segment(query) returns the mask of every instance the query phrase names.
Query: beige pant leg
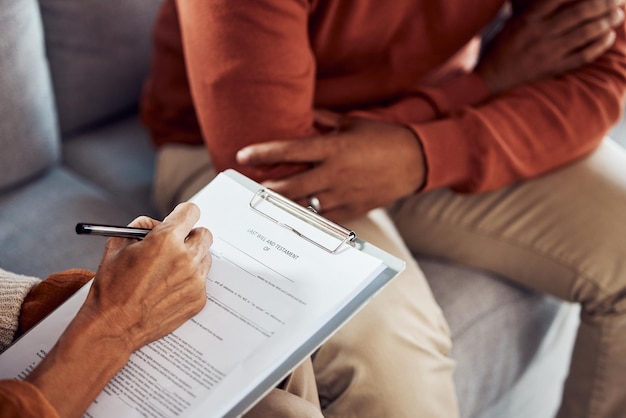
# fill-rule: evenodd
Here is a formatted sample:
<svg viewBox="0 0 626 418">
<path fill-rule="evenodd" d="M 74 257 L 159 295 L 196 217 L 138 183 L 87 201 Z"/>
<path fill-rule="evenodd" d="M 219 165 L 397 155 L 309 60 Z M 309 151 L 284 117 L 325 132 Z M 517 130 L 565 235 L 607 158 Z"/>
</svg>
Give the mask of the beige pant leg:
<svg viewBox="0 0 626 418">
<path fill-rule="evenodd" d="M 162 215 L 166 215 L 179 203 L 187 200 L 213 179 L 216 174 L 205 147 L 180 145 L 173 144 L 162 147 L 157 153 L 154 196 L 155 203 Z M 316 383 L 311 360 L 307 359 L 292 372 L 282 383 L 279 388 L 274 389 L 244 416 L 248 418 L 264 418 L 268 417 L 279 418 L 318 418 L 322 417 Z"/>
<path fill-rule="evenodd" d="M 358 236 L 407 261 L 407 268 L 334 335 L 316 354 L 313 361 L 324 415 L 328 417 L 380 418 L 387 417 L 453 418 L 458 416 L 457 403 L 453 382 L 454 363 L 449 356 L 451 344 L 448 326 L 421 271 L 406 248 L 385 212 L 379 209 L 360 219 L 344 225 L 356 232 Z"/>
<path fill-rule="evenodd" d="M 162 216 L 166 215 L 179 203 L 186 201 L 213 179 L 216 175 L 207 150 L 204 146 L 196 146 L 173 144 L 163 145 L 157 152 L 153 194 L 155 206 Z"/>
<path fill-rule="evenodd" d="M 495 192 L 479 195 L 460 195 L 440 190 L 409 198 L 394 207 L 391 213 L 408 246 L 415 252 L 445 257 L 469 265 L 487 269 L 520 283 L 582 305 L 581 321 L 559 417 L 566 418 L 584 417 L 613 418 L 626 417 L 626 151 L 609 141 L 605 141 L 590 157 L 543 177 Z"/>
<path fill-rule="evenodd" d="M 448 326 L 421 272 L 403 243 L 384 211 L 378 210 L 367 216 L 346 226 L 356 231 L 359 236 L 400 257 L 407 261 L 407 269 L 376 297 L 316 353 L 314 366 L 325 416 L 347 418 L 387 417 L 454 418 L 458 416 L 456 397 L 453 385 L 453 362 L 448 356 L 451 346 Z M 166 213 L 176 204 L 189 198 L 215 176 L 207 154 L 202 147 L 167 146 L 158 151 L 155 196 L 162 211 Z M 274 397 L 284 397 L 285 393 L 275 392 Z"/>
<path fill-rule="evenodd" d="M 280 388 L 275 388 L 252 409 L 244 416 L 248 418 L 320 418 L 323 416 L 320 410 L 319 400 L 317 390 L 316 383 L 311 360 L 307 359 L 291 373 L 289 377 L 281 384 Z"/>
</svg>

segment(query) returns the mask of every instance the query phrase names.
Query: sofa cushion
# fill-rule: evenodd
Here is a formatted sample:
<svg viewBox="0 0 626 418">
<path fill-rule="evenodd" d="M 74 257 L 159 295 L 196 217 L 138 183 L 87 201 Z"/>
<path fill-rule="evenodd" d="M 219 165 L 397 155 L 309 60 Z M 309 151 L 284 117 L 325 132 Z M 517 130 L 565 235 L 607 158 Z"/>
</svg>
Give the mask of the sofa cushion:
<svg viewBox="0 0 626 418">
<path fill-rule="evenodd" d="M 552 418 L 556 416 L 562 397 L 563 383 L 568 375 L 569 363 L 580 320 L 580 309 L 579 305 L 567 303 L 561 303 L 557 315 L 541 343 L 540 347 L 533 360 L 512 389 L 499 398 L 497 402 L 480 411 L 479 418 L 525 418 L 529 417 L 538 418 Z"/>
<path fill-rule="evenodd" d="M 64 141 L 62 145 L 64 165 L 108 192 L 116 196 L 116 200 L 124 208 L 137 215 L 143 215 L 158 216 L 151 202 L 152 181 L 154 168 L 154 152 L 147 132 L 136 116 L 117 121 L 97 129 L 90 130 L 71 137 Z"/>
<path fill-rule="evenodd" d="M 3 221 L 0 230 L 0 266 L 6 270 L 22 274 L 44 277 L 51 273 L 69 268 L 85 268 L 96 270 L 104 249 L 105 238 L 95 236 L 79 236 L 75 234 L 75 226 L 77 222 L 88 222 L 126 225 L 133 219 L 133 215 L 121 209 L 109 194 L 61 167 L 57 165 L 44 176 L 29 183 L 22 187 L 0 194 L 0 217 Z"/>
<path fill-rule="evenodd" d="M 442 308 L 451 330 L 453 345 L 452 356 L 457 362 L 455 381 L 462 417 L 480 417 L 507 395 L 518 383 L 529 366 L 538 360 L 542 342 L 554 325 L 561 326 L 553 322 L 564 303 L 555 299 L 508 283 L 494 275 L 448 262 L 418 256 L 418 261 L 431 287 L 435 298 Z M 561 340 L 554 350 L 560 352 L 551 369 L 539 378 L 546 384 L 556 388 L 556 400 L 562 385 L 563 375 L 569 364 L 573 335 Z M 533 394 L 535 403 L 556 406 L 554 390 Z M 546 411 L 546 417 L 555 411 Z M 507 406 L 498 404 L 499 409 Z"/>
<path fill-rule="evenodd" d="M 44 48 L 40 16 L 36 0 L 0 0 L 0 157 L 0 190 L 31 177 L 48 167 L 58 158 L 59 149 L 53 98 Z"/>
<path fill-rule="evenodd" d="M 136 106 L 143 81 L 148 71 L 151 29 L 155 15 L 161 0 L 39 0 L 44 26 L 47 51 L 55 91 L 60 124 L 63 135 L 101 122 L 126 111 Z"/>
</svg>

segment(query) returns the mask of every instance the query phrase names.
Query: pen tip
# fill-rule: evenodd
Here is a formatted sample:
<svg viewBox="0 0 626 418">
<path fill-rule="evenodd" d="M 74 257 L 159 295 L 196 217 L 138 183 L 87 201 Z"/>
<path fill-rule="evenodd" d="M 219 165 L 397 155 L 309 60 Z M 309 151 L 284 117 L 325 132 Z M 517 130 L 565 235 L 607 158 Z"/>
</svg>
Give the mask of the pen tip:
<svg viewBox="0 0 626 418">
<path fill-rule="evenodd" d="M 83 223 L 77 223 L 75 229 L 76 234 L 83 234 L 87 233 Z"/>
</svg>

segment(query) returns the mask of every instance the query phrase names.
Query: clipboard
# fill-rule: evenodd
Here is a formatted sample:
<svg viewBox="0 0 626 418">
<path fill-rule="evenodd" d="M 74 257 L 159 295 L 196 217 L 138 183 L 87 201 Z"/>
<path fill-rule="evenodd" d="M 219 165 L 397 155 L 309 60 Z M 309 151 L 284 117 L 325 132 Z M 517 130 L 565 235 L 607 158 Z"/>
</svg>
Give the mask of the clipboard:
<svg viewBox="0 0 626 418">
<path fill-rule="evenodd" d="M 236 266 L 215 250 L 229 248 L 227 244 L 212 245 L 213 266 L 207 278 L 207 307 L 169 335 L 136 351 L 129 362 L 107 386 L 88 410 L 89 415 L 95 417 L 135 416 L 140 408 L 124 391 L 133 389 L 123 386 L 129 381 L 149 396 L 153 388 L 157 393 L 148 401 L 160 399 L 181 388 L 174 380 L 166 379 L 160 374 L 163 367 L 170 367 L 168 373 L 179 372 L 184 379 L 183 367 L 172 369 L 172 365 L 165 365 L 166 356 L 158 357 L 159 352 L 169 347 L 168 355 L 177 355 L 177 350 L 172 341 L 197 350 L 201 358 L 233 358 L 234 366 L 229 369 L 225 378 L 209 390 L 201 385 L 193 385 L 193 401 L 178 415 L 188 417 L 237 417 L 245 413 L 323 343 L 398 274 L 405 268 L 403 261 L 358 238 L 356 234 L 277 194 L 235 171 L 229 170 L 222 173 L 190 200 L 199 204 L 202 213 L 199 224 L 214 231 L 214 238 L 225 239 L 239 234 L 233 253 L 246 249 L 249 260 L 273 257 L 274 265 L 264 260 L 268 267 L 287 265 L 298 275 L 296 283 L 306 288 L 305 278 L 319 292 L 321 288 L 312 278 L 334 286 L 329 297 L 311 299 L 311 305 L 330 303 L 333 309 L 310 307 L 320 318 L 307 314 L 289 317 L 291 322 L 275 334 L 265 330 L 262 336 L 263 323 L 250 326 L 227 310 L 221 300 L 212 300 L 218 287 L 216 278 L 231 277 L 223 274 L 226 269 L 246 268 L 244 264 Z M 0 355 L 0 378 L 24 378 L 51 348 L 82 305 L 90 288 L 88 284 Z M 240 358 L 235 351 L 213 350 L 209 347 L 218 341 L 222 326 L 229 321 L 236 323 L 260 342 L 253 353 Z M 265 226 L 280 237 L 282 243 L 292 245 L 278 248 L 278 244 L 267 251 L 257 248 L 262 241 L 237 222 L 238 215 L 256 226 Z M 337 260 L 344 270 L 328 276 L 339 281 L 331 283 L 326 275 L 335 265 L 314 267 L 313 271 L 300 273 L 299 266 L 318 259 Z M 261 287 L 272 288 L 261 275 L 240 274 L 243 278 L 257 280 L 244 283 L 254 291 Z M 357 276 L 368 268 L 358 263 L 343 265 L 343 259 L 368 261 L 374 267 L 370 275 Z M 267 300 L 280 304 L 286 301 L 295 306 L 294 295 L 286 296 L 278 290 L 271 289 L 281 295 Z M 341 286 L 352 291 L 340 302 L 325 302 L 342 294 Z M 204 215 L 218 220 L 218 224 L 202 224 Z M 144 363 L 154 367 L 154 374 L 147 368 L 136 371 Z M 222 363 L 217 360 L 209 366 L 221 367 Z M 235 343 L 228 341 L 227 349 L 235 348 Z M 198 334 L 213 340 L 197 340 Z M 269 269 L 277 277 L 283 273 Z M 184 383 L 198 383 L 191 378 Z M 325 272 L 321 277 L 315 277 L 320 271 Z M 297 338 L 291 335 L 297 328 Z M 264 302 L 259 297 L 255 303 Z M 353 289 L 353 282 L 360 285 Z M 250 248 L 258 252 L 252 255 Z"/>
<path fill-rule="evenodd" d="M 382 261 L 385 266 L 384 270 L 328 321 L 325 326 L 310 335 L 309 339 L 296 350 L 277 368 L 226 413 L 223 417 L 237 417 L 244 414 L 299 365 L 303 360 L 309 356 L 328 339 L 405 268 L 405 262 L 368 242 L 360 239 L 354 231 L 349 230 L 298 204 L 266 188 L 235 170 L 230 169 L 218 174 L 227 176 L 254 193 L 249 203 L 250 210 L 278 225 L 290 231 L 314 247 L 331 254 L 335 254 L 345 246 L 351 246 Z M 302 220 L 320 231 L 333 237 L 337 242 L 337 246 L 328 246 L 306 235 L 290 224 L 289 218 Z M 256 206 L 261 201 L 267 202 L 277 207 L 283 211 L 287 219 L 277 219 Z"/>
</svg>

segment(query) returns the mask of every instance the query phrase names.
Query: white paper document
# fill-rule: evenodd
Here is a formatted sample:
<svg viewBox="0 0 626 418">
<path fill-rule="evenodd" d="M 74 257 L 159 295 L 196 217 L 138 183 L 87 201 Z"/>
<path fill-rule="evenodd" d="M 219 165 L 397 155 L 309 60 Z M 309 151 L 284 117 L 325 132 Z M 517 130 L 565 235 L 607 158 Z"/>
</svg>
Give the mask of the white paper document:
<svg viewBox="0 0 626 418">
<path fill-rule="evenodd" d="M 211 249 L 213 264 L 207 279 L 207 304 L 202 311 L 169 335 L 133 353 L 128 363 L 114 378 L 88 409 L 86 417 L 115 417 L 150 416 L 155 417 L 194 416 L 210 417 L 237 416 L 249 408 L 327 338 L 401 269 L 401 262 L 377 250 L 364 252 L 359 246 L 343 245 L 335 254 L 324 250 L 303 239 L 301 234 L 332 248 L 336 239 L 302 219 L 285 212 L 270 202 L 260 201 L 255 211 L 249 205 L 256 191 L 237 173 L 220 175 L 192 199 L 201 209 L 202 215 L 198 224 L 210 229 L 215 239 Z M 46 354 L 82 304 L 88 290 L 86 286 L 66 303 L 0 356 L 0 378 L 24 378 Z M 260 216 L 258 210 L 271 216 Z"/>
</svg>

